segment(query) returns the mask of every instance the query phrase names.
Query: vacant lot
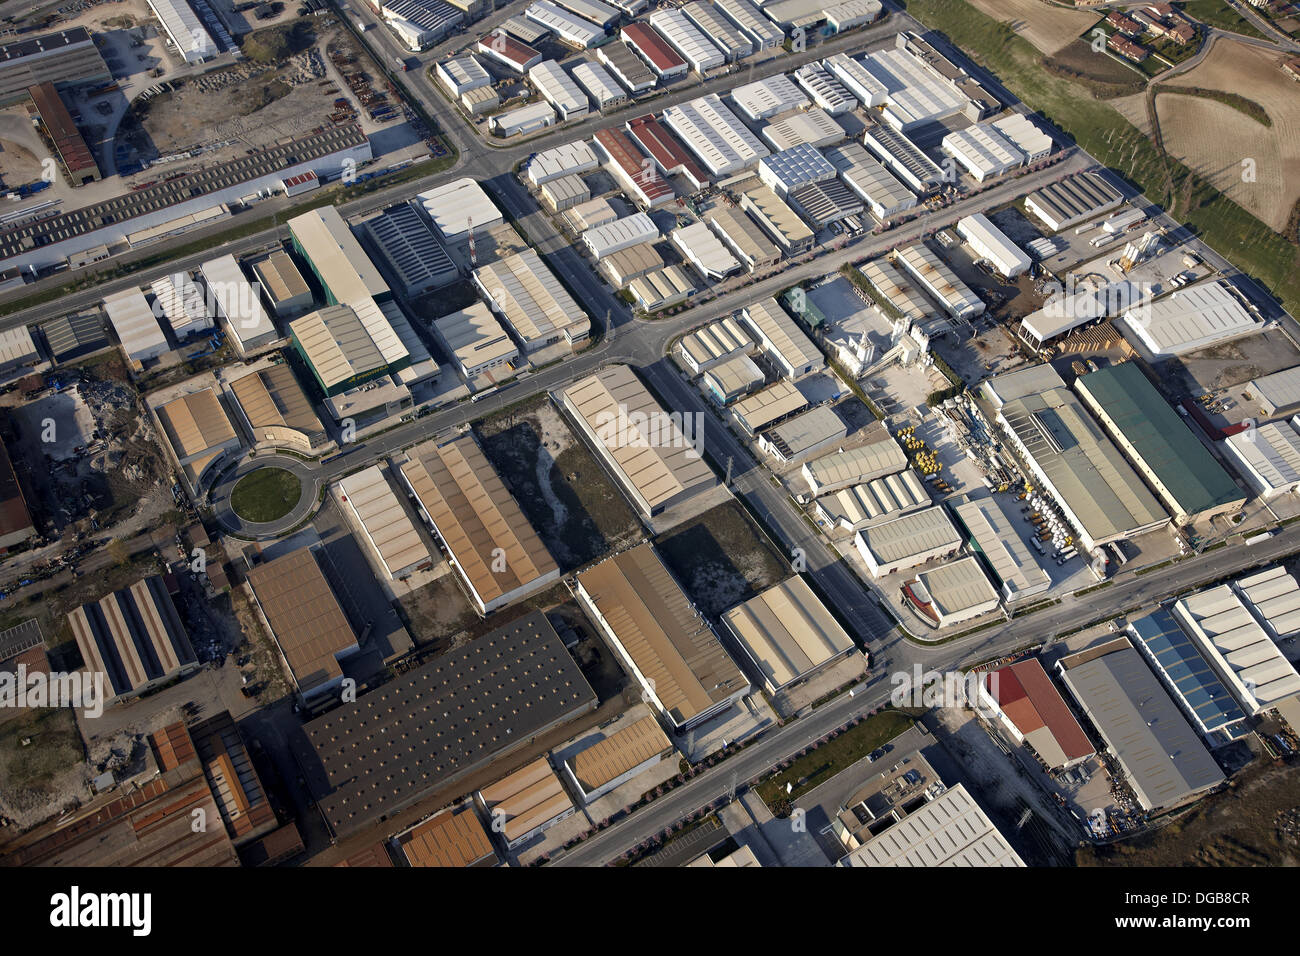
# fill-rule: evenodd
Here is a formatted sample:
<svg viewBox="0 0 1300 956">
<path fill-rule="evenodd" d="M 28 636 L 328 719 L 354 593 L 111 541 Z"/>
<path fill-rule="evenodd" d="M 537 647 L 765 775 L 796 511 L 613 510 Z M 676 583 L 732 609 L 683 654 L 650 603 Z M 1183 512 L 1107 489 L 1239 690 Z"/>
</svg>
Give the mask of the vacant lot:
<svg viewBox="0 0 1300 956">
<path fill-rule="evenodd" d="M 1055 72 L 1076 80 L 1087 87 L 1095 96 L 1106 99 L 1134 94 L 1146 88 L 1147 77 L 1132 66 L 1110 54 L 1095 52 L 1087 39 L 1077 38 L 1044 59 L 1045 64 Z"/>
<path fill-rule="evenodd" d="M 1237 41 L 1220 39 L 1205 59 L 1193 69 L 1170 80 L 1169 86 L 1194 87 L 1243 95 L 1261 106 L 1273 122 L 1270 129 L 1227 104 L 1190 96 L 1158 96 L 1158 114 L 1167 149 L 1231 198 L 1277 230 L 1283 229 L 1294 204 L 1300 197 L 1300 101 L 1295 82 L 1280 70 L 1280 55 Z M 1255 159 L 1256 182 L 1242 182 L 1242 159 Z"/>
<path fill-rule="evenodd" d="M 1255 764 L 1240 775 L 1234 788 L 1207 798 L 1170 825 L 1148 835 L 1106 847 L 1081 849 L 1076 856 L 1080 866 L 1295 866 L 1300 865 L 1300 765 Z"/>
<path fill-rule="evenodd" d="M 31 822 L 60 808 L 48 805 L 62 794 L 78 789 L 71 777 L 79 777 L 84 751 L 71 709 L 38 709 L 16 716 L 0 724 L 0 805 L 9 817 L 26 816 L 22 811 L 37 811 Z"/>
<path fill-rule="evenodd" d="M 1097 20 L 1096 14 L 1087 11 L 1066 9 L 1037 0 L 971 0 L 972 5 L 986 14 L 1005 23 L 1045 54 L 1052 54 L 1063 48 L 1080 35 Z"/>
<path fill-rule="evenodd" d="M 526 516 L 562 569 L 566 572 L 587 564 L 607 553 L 626 548 L 641 538 L 641 526 L 626 500 L 589 450 L 576 438 L 546 397 L 481 421 L 474 426 L 487 457 L 501 475 Z"/>
<path fill-rule="evenodd" d="M 731 501 L 711 509 L 688 523 L 681 525 L 657 539 L 656 546 L 670 569 L 703 613 L 714 617 L 791 575 L 789 566 L 765 539 L 738 502 Z"/>
<path fill-rule="evenodd" d="M 459 586 L 454 573 L 450 571 L 434 581 L 403 596 L 400 600 L 413 639 L 420 644 L 437 641 L 447 642 L 477 620 L 477 615 Z"/>
</svg>

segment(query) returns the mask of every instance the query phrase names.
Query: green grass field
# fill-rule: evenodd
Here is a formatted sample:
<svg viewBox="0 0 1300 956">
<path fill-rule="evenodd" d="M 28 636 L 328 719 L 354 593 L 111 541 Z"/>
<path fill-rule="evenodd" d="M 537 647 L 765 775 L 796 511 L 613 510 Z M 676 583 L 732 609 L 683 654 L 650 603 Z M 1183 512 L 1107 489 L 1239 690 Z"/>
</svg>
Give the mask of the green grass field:
<svg viewBox="0 0 1300 956">
<path fill-rule="evenodd" d="M 1078 145 L 1143 191 L 1146 197 L 1186 224 L 1208 244 L 1270 290 L 1290 312 L 1300 310 L 1300 249 L 1167 155 L 1106 102 L 1095 99 L 1081 85 L 1044 70 L 1040 53 L 1008 26 L 970 7 L 964 0 L 906 0 L 906 10 L 927 25 L 944 33 L 974 60 L 994 73 L 1013 94 L 1075 139 Z"/>
<path fill-rule="evenodd" d="M 231 507 L 240 518 L 252 522 L 266 522 L 276 520 L 289 513 L 301 498 L 301 482 L 297 477 L 285 469 L 274 467 L 264 467 L 249 473 L 237 482 L 230 496 Z"/>
</svg>

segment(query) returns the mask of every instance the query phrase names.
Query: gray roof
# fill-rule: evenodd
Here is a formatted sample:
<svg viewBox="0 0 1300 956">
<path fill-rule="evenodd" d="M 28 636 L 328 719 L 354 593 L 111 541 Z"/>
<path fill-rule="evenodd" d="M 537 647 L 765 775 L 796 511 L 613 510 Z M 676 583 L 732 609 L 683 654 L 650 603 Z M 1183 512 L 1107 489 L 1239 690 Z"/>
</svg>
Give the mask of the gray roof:
<svg viewBox="0 0 1300 956">
<path fill-rule="evenodd" d="M 1136 649 L 1126 647 L 1076 665 L 1064 671 L 1063 680 L 1124 767 L 1140 801 L 1149 809 L 1173 806 L 1196 793 L 1214 786 L 1224 780 L 1224 774 Z"/>
<path fill-rule="evenodd" d="M 404 286 L 415 288 L 447 285 L 459 278 L 458 269 L 432 229 L 410 204 L 401 204 L 388 209 L 376 217 L 361 224 L 361 229 L 380 254 L 380 260 Z"/>
</svg>

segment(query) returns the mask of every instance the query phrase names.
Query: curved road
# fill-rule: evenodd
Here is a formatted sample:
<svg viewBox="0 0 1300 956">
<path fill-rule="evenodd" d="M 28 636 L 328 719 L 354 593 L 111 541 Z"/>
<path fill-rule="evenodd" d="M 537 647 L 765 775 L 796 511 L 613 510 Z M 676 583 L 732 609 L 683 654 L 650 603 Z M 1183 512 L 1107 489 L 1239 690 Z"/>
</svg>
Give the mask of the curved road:
<svg viewBox="0 0 1300 956">
<path fill-rule="evenodd" d="M 310 463 L 288 455 L 271 453 L 245 458 L 218 476 L 209 495 L 218 522 L 227 530 L 241 536 L 262 540 L 276 538 L 303 522 L 314 512 L 323 486 L 318 463 Z M 268 467 L 280 468 L 293 474 L 301 482 L 301 494 L 298 502 L 286 515 L 273 521 L 254 522 L 243 519 L 231 508 L 230 497 L 236 484 L 250 473 Z"/>
</svg>

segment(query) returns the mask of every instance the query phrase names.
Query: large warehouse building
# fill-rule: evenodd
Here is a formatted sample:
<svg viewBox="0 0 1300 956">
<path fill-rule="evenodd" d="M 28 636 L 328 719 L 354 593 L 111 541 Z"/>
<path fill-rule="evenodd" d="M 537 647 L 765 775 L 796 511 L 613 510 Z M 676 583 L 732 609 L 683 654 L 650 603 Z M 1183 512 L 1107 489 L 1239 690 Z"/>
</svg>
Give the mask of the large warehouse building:
<svg viewBox="0 0 1300 956">
<path fill-rule="evenodd" d="M 1238 510 L 1245 501 L 1245 495 L 1230 476 L 1158 392 L 1135 362 L 1113 365 L 1079 377 L 1073 385 L 1087 407 L 1096 416 L 1111 437 L 1154 490 L 1178 524 Z"/>
<path fill-rule="evenodd" d="M 854 538 L 855 547 L 874 578 L 908 570 L 934 560 L 952 555 L 960 549 L 962 540 L 942 506 L 934 506 L 906 514 L 859 531 Z"/>
<path fill-rule="evenodd" d="M 410 204 L 401 204 L 389 208 L 379 215 L 365 221 L 359 227 L 363 239 L 377 254 L 375 260 L 399 289 L 408 297 L 414 297 L 457 281 L 461 274 L 446 249 L 430 227 Z"/>
<path fill-rule="evenodd" d="M 0 105 L 8 105 L 25 99 L 31 87 L 48 82 L 62 88 L 110 82 L 112 75 L 89 31 L 82 26 L 69 30 L 20 39 L 0 47 Z"/>
<path fill-rule="evenodd" d="M 1265 498 L 1300 491 L 1300 435 L 1294 422 L 1281 421 L 1262 424 L 1253 429 L 1235 433 L 1224 440 L 1222 445 L 1229 459 L 1255 492 Z"/>
<path fill-rule="evenodd" d="M 390 289 L 334 206 L 323 206 L 289 220 L 288 224 L 294 249 L 312 270 L 325 292 L 328 305 L 345 304 L 355 308 L 366 299 L 382 302 L 393 297 Z"/>
<path fill-rule="evenodd" d="M 1186 286 L 1156 300 L 1139 304 L 1122 315 L 1118 321 L 1132 338 L 1157 358 L 1181 355 L 1251 334 L 1263 329 L 1263 322 L 1253 314 L 1225 281 L 1208 280 L 1194 285 Z"/>
<path fill-rule="evenodd" d="M 1116 207 L 1123 201 L 1123 195 L 1098 172 L 1089 171 L 1076 174 L 1031 193 L 1025 200 L 1026 208 L 1055 232 L 1069 228 Z"/>
<path fill-rule="evenodd" d="M 965 500 L 952 510 L 966 532 L 971 549 L 982 558 L 1002 592 L 1003 599 L 1009 603 L 1045 593 L 1051 586 L 1050 576 L 1038 562 L 1015 528 L 1011 518 L 994 496 Z"/>
<path fill-rule="evenodd" d="M 853 640 L 801 577 L 796 576 L 769 588 L 722 615 L 722 622 L 748 659 L 751 669 L 760 676 L 767 691 L 774 694 L 805 680 L 853 654 L 856 648 Z"/>
<path fill-rule="evenodd" d="M 725 712 L 750 692 L 749 682 L 731 660 L 710 627 L 675 580 L 649 541 L 604 561 L 577 576 L 576 596 L 631 674 L 636 677 L 646 696 L 679 734 Z"/>
<path fill-rule="evenodd" d="M 648 518 L 718 484 L 715 474 L 692 443 L 702 436 L 685 435 L 681 415 L 665 411 L 627 365 L 612 365 L 559 391 L 557 399 L 642 515 Z"/>
<path fill-rule="evenodd" d="M 664 110 L 663 121 L 697 157 L 711 176 L 720 177 L 735 174 L 755 163 L 770 152 L 744 124 L 722 102 L 716 93 L 705 96 Z"/>
<path fill-rule="evenodd" d="M 1016 744 L 1026 744 L 1055 772 L 1077 765 L 1095 754 L 1095 750 L 1037 657 L 1030 657 L 985 673 L 979 679 L 983 703 L 994 711 L 1002 728 Z"/>
<path fill-rule="evenodd" d="M 577 665 L 542 612 L 534 612 L 447 653 L 308 723 L 304 728 L 306 746 L 297 754 L 321 811 L 336 837 L 346 836 L 396 814 L 439 789 L 447 787 L 524 747 L 531 741 L 595 708 L 598 701 Z"/>
<path fill-rule="evenodd" d="M 400 467 L 401 478 L 418 505 L 421 515 L 438 537 L 479 613 L 485 615 L 557 582 L 561 570 L 472 436 L 467 435 L 441 446 L 428 442 L 411 449 Z"/>
<path fill-rule="evenodd" d="M 371 557 L 389 580 L 399 580 L 409 577 L 415 570 L 431 568 L 432 558 L 419 533 L 379 465 L 374 465 L 340 479 L 335 485 L 334 492 L 349 523 L 365 543 Z"/>
<path fill-rule="evenodd" d="M 372 302 L 360 311 L 343 304 L 331 305 L 296 320 L 290 324 L 290 339 L 326 396 L 333 397 L 410 365 L 410 354 L 381 310 Z"/>
<path fill-rule="evenodd" d="M 528 249 L 477 268 L 473 274 L 474 283 L 494 310 L 514 333 L 526 354 L 562 341 L 572 346 L 590 335 L 590 319 L 533 249 Z"/>
</svg>

